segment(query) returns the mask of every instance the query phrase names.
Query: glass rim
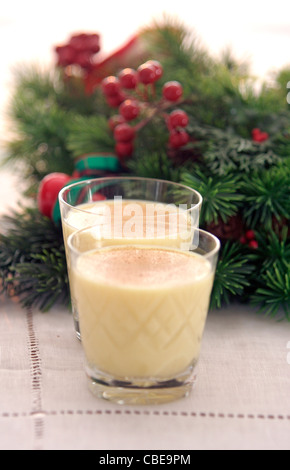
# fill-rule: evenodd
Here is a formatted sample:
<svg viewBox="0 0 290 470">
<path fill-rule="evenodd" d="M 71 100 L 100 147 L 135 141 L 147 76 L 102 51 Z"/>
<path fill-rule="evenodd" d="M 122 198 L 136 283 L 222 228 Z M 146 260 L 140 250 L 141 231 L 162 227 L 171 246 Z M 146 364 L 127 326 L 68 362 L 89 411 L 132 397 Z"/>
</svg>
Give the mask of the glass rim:
<svg viewBox="0 0 290 470">
<path fill-rule="evenodd" d="M 173 185 L 186 190 L 196 195 L 198 199 L 198 203 L 192 204 L 191 208 L 185 210 L 185 212 L 189 212 L 196 208 L 200 209 L 202 205 L 203 199 L 202 195 L 196 190 L 188 186 L 181 183 L 178 183 L 167 180 L 151 178 L 130 176 L 118 176 L 114 177 L 92 178 L 85 180 L 76 182 L 68 185 L 61 189 L 58 195 L 59 202 L 68 208 L 73 208 L 73 209 L 82 213 L 95 214 L 95 213 L 87 210 L 81 209 L 68 203 L 68 202 L 64 200 L 63 196 L 65 192 L 70 190 L 80 185 L 85 184 L 90 184 L 95 182 L 118 181 L 118 180 L 122 182 L 131 180 L 138 181 L 145 181 L 150 182 L 163 183 Z M 100 202 L 105 202 L 104 200 Z M 160 202 L 159 200 L 155 202 Z"/>
<path fill-rule="evenodd" d="M 79 255 L 84 253 L 88 253 L 95 250 L 96 248 L 89 249 L 84 251 L 81 251 L 73 245 L 72 240 L 80 234 L 89 231 L 99 225 L 94 225 L 77 230 L 69 235 L 67 242 L 70 251 L 72 251 L 75 255 Z M 203 258 L 213 257 L 219 253 L 221 247 L 221 243 L 219 239 L 211 233 L 203 229 L 195 228 L 194 232 L 210 238 L 215 242 L 215 245 L 208 253 L 202 254 Z M 159 246 L 158 244 L 150 245 L 150 248 L 159 248 L 180 251 L 182 252 L 191 251 L 190 249 L 181 249 L 163 246 L 165 245 Z M 142 246 L 142 248 L 146 249 L 146 245 L 142 244 L 139 240 L 133 241 L 127 246 Z M 114 248 L 122 246 L 122 248 L 127 245 L 120 244 L 119 245 L 117 241 L 116 244 L 109 244 L 105 247 Z M 106 243 L 106 239 L 97 239 L 96 237 L 96 242 Z"/>
</svg>

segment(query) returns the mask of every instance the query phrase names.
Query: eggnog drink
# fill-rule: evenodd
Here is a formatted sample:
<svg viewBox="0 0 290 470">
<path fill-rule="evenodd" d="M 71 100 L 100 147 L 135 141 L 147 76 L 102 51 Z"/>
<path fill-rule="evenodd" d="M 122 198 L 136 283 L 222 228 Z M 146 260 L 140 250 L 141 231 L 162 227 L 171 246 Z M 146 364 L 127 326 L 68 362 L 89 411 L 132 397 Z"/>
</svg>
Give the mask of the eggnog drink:
<svg viewBox="0 0 290 470">
<path fill-rule="evenodd" d="M 98 238 L 126 244 L 138 241 L 138 243 L 163 243 L 167 246 L 180 247 L 180 243 L 189 243 L 191 239 L 192 229 L 198 224 L 193 221 L 187 210 L 170 204 L 158 203 L 149 201 L 125 200 L 117 198 L 113 200 L 82 204 L 71 209 L 63 220 L 63 231 L 65 244 L 67 244 L 67 239 L 74 231 L 95 225 L 96 227 L 93 236 Z M 87 244 L 89 249 L 91 244 L 90 233 L 88 232 L 82 242 Z"/>
<path fill-rule="evenodd" d="M 82 181 L 73 184 L 63 189 L 59 195 L 59 201 L 64 239 L 66 249 L 68 269 L 70 273 L 70 255 L 68 247 L 68 237 L 77 231 L 85 228 L 94 226 L 94 230 L 83 234 L 80 243 L 79 249 L 89 249 L 96 244 L 96 240 L 105 240 L 108 245 L 128 245 L 137 243 L 144 245 L 159 245 L 168 247 L 189 249 L 191 243 L 193 230 L 199 225 L 199 213 L 202 202 L 200 194 L 191 188 L 175 183 L 155 179 L 132 177 L 109 177 Z M 75 304 L 72 283 L 70 278 L 70 285 L 74 320 L 77 337 L 81 336 L 78 319 L 78 313 Z"/>
<path fill-rule="evenodd" d="M 73 286 L 79 314 L 83 345 L 89 366 L 93 370 L 99 371 L 119 379 L 126 378 L 144 378 L 157 377 L 161 379 L 169 379 L 184 371 L 198 360 L 202 336 L 207 315 L 209 302 L 213 281 L 213 270 L 211 264 L 203 257 L 194 253 L 165 248 L 142 246 L 113 246 L 81 254 L 73 265 Z"/>
</svg>

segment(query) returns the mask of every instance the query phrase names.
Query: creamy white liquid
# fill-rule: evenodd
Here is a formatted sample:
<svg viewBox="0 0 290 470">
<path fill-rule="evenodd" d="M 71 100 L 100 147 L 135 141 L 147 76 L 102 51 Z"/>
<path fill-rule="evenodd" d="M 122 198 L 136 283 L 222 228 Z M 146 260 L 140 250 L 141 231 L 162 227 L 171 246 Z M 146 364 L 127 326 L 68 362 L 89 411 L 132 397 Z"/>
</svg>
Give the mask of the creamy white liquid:
<svg viewBox="0 0 290 470">
<path fill-rule="evenodd" d="M 88 203 L 71 209 L 63 221 L 63 231 L 65 244 L 67 244 L 68 237 L 77 230 L 89 227 L 95 225 L 99 228 L 92 232 L 92 239 L 89 232 L 85 234 L 88 245 L 86 249 L 90 249 L 95 238 L 110 240 L 116 240 L 120 243 L 131 243 L 132 241 L 152 244 L 152 242 L 160 244 L 163 240 L 166 245 L 178 247 L 183 243 L 188 245 L 191 241 L 193 226 L 193 222 L 188 212 L 173 205 L 169 205 L 147 201 L 124 200 L 120 201 L 111 201 Z M 83 250 L 85 246 L 83 241 Z"/>
<path fill-rule="evenodd" d="M 213 273 L 209 262 L 200 255 L 168 248 L 157 248 L 145 246 L 138 247 L 124 246 L 110 247 L 81 255 L 73 268 L 73 287 L 79 315 L 83 345 L 89 364 L 99 370 L 117 377 L 171 377 L 183 371 L 199 357 L 200 345 L 206 319 L 213 280 Z"/>
</svg>

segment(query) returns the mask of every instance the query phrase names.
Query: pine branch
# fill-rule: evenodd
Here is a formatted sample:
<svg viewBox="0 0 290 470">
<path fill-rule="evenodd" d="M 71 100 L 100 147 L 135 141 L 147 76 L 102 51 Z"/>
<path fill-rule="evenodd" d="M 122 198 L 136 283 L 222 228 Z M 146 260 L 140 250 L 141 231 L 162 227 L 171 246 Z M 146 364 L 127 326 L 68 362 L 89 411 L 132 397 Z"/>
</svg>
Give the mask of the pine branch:
<svg viewBox="0 0 290 470">
<path fill-rule="evenodd" d="M 203 202 L 200 221 L 201 225 L 206 224 L 217 223 L 219 218 L 225 222 L 230 217 L 234 215 L 238 212 L 243 196 L 238 192 L 241 185 L 239 176 L 231 174 L 213 177 L 200 169 L 197 169 L 194 174 L 183 173 L 181 177 L 181 182 L 186 185 L 200 192 L 203 198 Z"/>
<path fill-rule="evenodd" d="M 211 299 L 211 308 L 219 308 L 225 304 L 229 304 L 233 298 L 243 298 L 246 289 L 250 284 L 249 277 L 254 270 L 254 266 L 249 262 L 241 245 L 237 243 L 226 242 L 222 248 L 219 260 L 217 266 L 214 284 Z"/>
<path fill-rule="evenodd" d="M 27 208 L 11 216 L 6 216 L 1 219 L 1 225 L 3 232 L 0 236 L 0 265 L 1 291 L 8 295 L 19 296 L 21 303 L 25 306 L 37 306 L 41 309 L 46 310 L 56 302 L 68 302 L 69 296 L 65 253 L 61 229 L 55 226 L 50 220 L 42 216 L 37 209 Z"/>
<path fill-rule="evenodd" d="M 47 173 L 54 172 L 59 172 L 72 173 L 74 169 L 72 155 L 67 145 L 67 138 L 69 130 L 68 125 L 72 117 L 55 103 L 48 98 L 44 101 L 28 101 L 24 98 L 20 97 L 15 104 L 16 122 L 18 138 L 7 144 L 7 161 L 17 163 L 15 166 L 17 172 L 17 165 L 21 162 L 26 167 L 26 179 L 31 177 L 36 178 L 39 182 Z M 23 165 L 19 168 L 23 171 Z"/>
<path fill-rule="evenodd" d="M 273 150 L 270 140 L 262 144 L 253 142 L 253 141 L 228 133 L 221 134 L 220 138 L 215 140 L 211 140 L 204 156 L 207 167 L 215 174 L 225 174 L 229 172 L 235 172 L 239 171 L 248 174 L 257 169 L 263 169 L 277 164 L 281 159 Z"/>
<path fill-rule="evenodd" d="M 290 219 L 290 198 L 289 194 L 290 182 L 290 168 L 281 165 L 270 169 L 266 171 L 254 172 L 250 175 L 245 175 L 242 187 L 243 194 L 245 195 L 245 201 L 243 213 L 247 225 L 253 228 L 262 226 L 266 229 L 271 229 L 274 217 L 280 222 L 283 218 Z"/>
<path fill-rule="evenodd" d="M 256 291 L 251 297 L 250 300 L 253 305 L 261 307 L 258 310 L 268 316 L 276 317 L 278 314 L 283 315 L 283 311 L 286 319 L 290 322 L 290 264 L 289 259 L 281 262 L 275 262 L 271 268 L 267 269 L 265 273 L 261 275 L 259 282 L 259 286 Z"/>
<path fill-rule="evenodd" d="M 267 271 L 272 269 L 275 263 L 279 263 L 290 262 L 290 232 L 285 220 L 285 225 L 280 227 L 277 225 L 266 231 L 263 228 L 259 231 L 255 231 L 255 237 L 258 243 L 258 247 L 250 253 L 251 260 L 257 268 L 257 276 L 263 274 Z"/>
<path fill-rule="evenodd" d="M 177 182 L 179 178 L 178 173 L 178 169 L 174 168 L 166 152 L 159 151 L 161 152 L 151 152 L 145 155 L 136 155 L 133 159 L 128 162 L 128 168 L 131 174 L 135 176 L 160 179 L 172 181 L 176 181 Z"/>
<path fill-rule="evenodd" d="M 75 116 L 74 120 L 70 123 L 67 144 L 69 149 L 75 157 L 88 153 L 103 152 L 114 152 L 115 140 L 114 142 L 113 136 L 109 129 L 107 117 L 103 116 L 80 116 Z"/>
<path fill-rule="evenodd" d="M 290 321 L 290 234 L 288 226 L 284 225 L 283 227 L 275 227 L 277 233 L 272 229 L 268 231 L 262 230 L 260 232 L 256 231 L 256 239 L 258 243 L 258 248 L 248 255 L 249 260 L 254 264 L 255 270 L 253 274 L 253 285 L 250 295 L 250 302 L 254 305 L 259 307 L 259 311 L 264 313 L 273 317 L 284 315 Z"/>
<path fill-rule="evenodd" d="M 44 312 L 50 310 L 53 305 L 57 303 L 64 303 L 68 305 L 70 298 L 64 249 L 55 249 L 43 250 L 42 253 L 34 255 L 32 253 L 30 262 L 21 262 L 10 268 L 11 276 L 8 283 L 13 283 L 15 295 L 19 297 L 23 307 L 37 307 Z"/>
</svg>

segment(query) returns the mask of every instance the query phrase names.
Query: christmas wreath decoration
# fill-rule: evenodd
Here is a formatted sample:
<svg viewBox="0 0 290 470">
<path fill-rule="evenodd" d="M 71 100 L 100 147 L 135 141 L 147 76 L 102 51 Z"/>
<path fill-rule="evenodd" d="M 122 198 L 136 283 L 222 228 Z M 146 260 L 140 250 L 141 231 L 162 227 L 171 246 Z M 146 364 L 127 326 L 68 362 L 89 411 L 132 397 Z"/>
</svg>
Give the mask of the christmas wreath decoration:
<svg viewBox="0 0 290 470">
<path fill-rule="evenodd" d="M 37 306 L 42 310 L 48 310 L 58 302 L 69 303 L 69 291 L 64 248 L 57 204 L 57 192 L 69 182 L 106 175 L 130 175 L 164 179 L 183 183 L 199 191 L 204 197 L 200 223 L 202 227 L 218 236 L 222 243 L 211 302 L 212 309 L 234 301 L 248 302 L 267 314 L 290 319 L 290 233 L 289 226 L 290 204 L 290 109 L 287 99 L 287 85 L 290 79 L 290 66 L 278 72 L 270 83 L 263 83 L 258 90 L 248 67 L 239 63 L 229 52 L 214 60 L 182 24 L 166 20 L 146 27 L 110 56 L 100 59 L 100 36 L 96 33 L 73 34 L 66 43 L 55 48 L 56 61 L 53 70 L 41 71 L 36 67 L 22 67 L 17 72 L 15 89 L 9 109 L 11 121 L 15 128 L 15 137 L 7 143 L 7 161 L 19 168 L 28 186 L 24 194 L 32 203 L 9 216 L 2 217 L 0 240 L 0 290 L 10 296 L 18 296 L 24 307 Z"/>
</svg>

